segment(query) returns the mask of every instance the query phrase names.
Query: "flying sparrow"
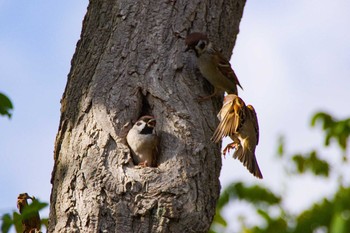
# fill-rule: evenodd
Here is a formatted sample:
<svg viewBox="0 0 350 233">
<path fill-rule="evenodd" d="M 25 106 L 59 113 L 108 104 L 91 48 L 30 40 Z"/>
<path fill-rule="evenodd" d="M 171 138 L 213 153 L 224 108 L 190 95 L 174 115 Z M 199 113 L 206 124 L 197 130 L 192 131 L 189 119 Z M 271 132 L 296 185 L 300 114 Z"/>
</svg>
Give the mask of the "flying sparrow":
<svg viewBox="0 0 350 233">
<path fill-rule="evenodd" d="M 22 218 L 22 222 L 23 232 L 40 232 L 41 226 L 41 220 L 38 212 L 33 211 L 29 216 L 27 212 L 28 217 L 23 219 Z M 20 213 L 22 214 L 25 207 L 29 205 L 28 204 L 27 200 L 30 199 L 34 202 L 35 198 L 30 196 L 26 193 L 20 193 L 17 199 L 17 207 Z"/>
<path fill-rule="evenodd" d="M 190 34 L 186 37 L 185 42 L 187 46 L 186 50 L 193 49 L 198 59 L 198 65 L 199 69 L 202 74 L 214 87 L 214 92 L 210 95 L 199 99 L 203 101 L 210 98 L 221 92 L 225 91 L 229 94 L 238 94 L 237 85 L 243 89 L 240 83 L 229 62 L 213 45 L 205 34 L 196 32 Z"/>
<path fill-rule="evenodd" d="M 141 117 L 133 126 L 128 133 L 126 138 L 129 146 L 131 150 L 134 163 L 143 167 L 150 166 L 156 166 L 156 158 L 157 150 L 158 138 L 155 131 L 156 120 L 151 116 L 145 116 Z"/>
<path fill-rule="evenodd" d="M 246 105 L 242 99 L 236 95 L 232 94 L 225 96 L 222 107 L 218 115 L 220 122 L 213 135 L 211 140 L 217 143 L 224 137 L 228 136 L 234 141 L 227 145 L 223 151 L 224 156 L 234 147 L 235 150 L 233 157 L 240 160 L 247 169 L 255 176 L 259 178 L 263 178 L 256 159 L 255 150 L 259 140 L 259 129 L 257 115 L 252 105 Z"/>
</svg>

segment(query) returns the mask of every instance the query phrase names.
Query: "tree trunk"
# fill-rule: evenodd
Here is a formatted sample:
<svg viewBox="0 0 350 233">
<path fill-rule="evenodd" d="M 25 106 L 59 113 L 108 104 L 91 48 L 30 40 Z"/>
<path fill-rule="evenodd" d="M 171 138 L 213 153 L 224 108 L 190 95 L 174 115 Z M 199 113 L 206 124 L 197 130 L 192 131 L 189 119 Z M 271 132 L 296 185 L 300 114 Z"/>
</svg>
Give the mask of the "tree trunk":
<svg viewBox="0 0 350 233">
<path fill-rule="evenodd" d="M 245 0 L 198 0 L 190 1 L 168 0 L 161 1 L 155 0 L 132 1 L 124 0 L 91 0 L 85 17 L 80 41 L 78 42 L 67 84 L 62 100 L 60 127 L 57 135 L 54 155 L 55 163 L 53 172 L 49 232 L 207 232 L 213 218 L 220 188 L 219 177 L 221 165 L 220 147 L 209 141 L 218 122 L 216 115 L 221 106 L 220 98 L 199 103 L 195 100 L 197 96 L 209 95 L 210 86 L 199 73 L 194 54 L 185 50 L 184 39 L 189 32 L 206 32 L 211 40 L 220 48 L 225 56 L 229 58 L 236 38 Z M 133 165 L 125 138 L 126 131 L 125 124 L 135 120 L 146 114 L 155 116 L 157 123 L 156 129 L 160 138 L 160 148 L 157 168 L 138 168 Z"/>
</svg>

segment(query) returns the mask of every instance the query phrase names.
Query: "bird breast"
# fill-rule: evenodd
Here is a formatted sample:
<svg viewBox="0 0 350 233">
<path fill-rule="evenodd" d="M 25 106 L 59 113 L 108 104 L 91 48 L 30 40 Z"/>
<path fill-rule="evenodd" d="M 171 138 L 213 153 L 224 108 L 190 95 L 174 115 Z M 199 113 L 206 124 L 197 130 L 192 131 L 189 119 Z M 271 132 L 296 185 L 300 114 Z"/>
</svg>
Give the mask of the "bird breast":
<svg viewBox="0 0 350 233">
<path fill-rule="evenodd" d="M 138 132 L 132 131 L 127 135 L 127 140 L 129 145 L 135 154 L 142 157 L 145 156 L 151 156 L 152 152 L 153 151 L 156 144 L 156 135 L 154 134 L 139 134 Z"/>
<path fill-rule="evenodd" d="M 211 55 L 206 53 L 203 53 L 198 59 L 198 66 L 203 76 L 215 87 L 219 89 L 227 91 L 227 90 L 236 89 L 236 87 L 233 81 L 232 79 L 232 81 L 227 77 L 224 76 L 220 71 L 217 66 L 212 60 Z"/>
</svg>

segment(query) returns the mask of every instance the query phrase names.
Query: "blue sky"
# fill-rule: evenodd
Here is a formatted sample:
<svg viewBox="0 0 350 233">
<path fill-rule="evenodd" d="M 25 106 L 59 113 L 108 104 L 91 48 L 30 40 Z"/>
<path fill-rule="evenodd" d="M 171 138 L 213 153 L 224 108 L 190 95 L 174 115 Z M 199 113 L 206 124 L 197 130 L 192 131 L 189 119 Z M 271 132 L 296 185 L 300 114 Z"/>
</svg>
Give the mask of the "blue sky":
<svg viewBox="0 0 350 233">
<path fill-rule="evenodd" d="M 259 182 L 283 194 L 284 188 L 283 184 L 288 180 L 290 191 L 285 194 L 287 198 L 285 205 L 293 211 L 297 211 L 310 205 L 310 202 L 334 192 L 335 181 L 329 183 L 305 175 L 302 180 L 284 177 L 282 167 L 274 161 L 278 135 L 286 135 L 287 149 L 292 152 L 301 152 L 311 148 L 316 148 L 323 144 L 319 129 L 309 129 L 310 118 L 314 112 L 321 110 L 328 111 L 340 118 L 350 117 L 350 106 L 347 102 L 350 98 L 350 13 L 350 2 L 346 0 L 327 1 L 323 0 L 266 1 L 248 0 L 240 27 L 240 31 L 232 57 L 231 62 L 244 89 L 240 94 L 243 99 L 254 106 L 258 114 L 260 126 L 260 141 L 256 153 L 265 180 L 258 181 L 249 174 L 241 164 L 228 156 L 223 162 L 221 180 L 224 186 L 232 181 L 243 180 L 247 183 Z M 0 0 L 0 90 L 10 97 L 15 107 L 12 120 L 0 117 L 0 214 L 15 209 L 16 196 L 22 192 L 28 192 L 48 203 L 51 189 L 50 180 L 53 163 L 53 149 L 59 121 L 60 100 L 65 86 L 72 56 L 81 30 L 81 25 L 88 1 L 73 1 L 63 0 L 58 3 L 49 1 Z M 227 216 L 238 215 L 246 212 L 244 204 L 232 211 L 228 211 Z M 338 153 L 332 147 L 326 153 Z M 335 158 L 332 166 L 340 166 Z"/>
<path fill-rule="evenodd" d="M 13 116 L 11 120 L 0 118 L 0 208 L 0 213 L 7 212 L 16 208 L 16 200 L 18 193 L 27 192 L 45 201 L 49 201 L 51 188 L 50 181 L 51 171 L 53 167 L 53 155 L 54 141 L 58 128 L 60 112 L 60 99 L 64 90 L 70 66 L 70 61 L 80 35 L 82 20 L 86 11 L 88 1 L 60 1 L 60 4 L 49 1 L 20 1 L 0 0 L 0 68 L 1 72 L 0 83 L 0 90 L 10 97 L 14 105 Z"/>
</svg>

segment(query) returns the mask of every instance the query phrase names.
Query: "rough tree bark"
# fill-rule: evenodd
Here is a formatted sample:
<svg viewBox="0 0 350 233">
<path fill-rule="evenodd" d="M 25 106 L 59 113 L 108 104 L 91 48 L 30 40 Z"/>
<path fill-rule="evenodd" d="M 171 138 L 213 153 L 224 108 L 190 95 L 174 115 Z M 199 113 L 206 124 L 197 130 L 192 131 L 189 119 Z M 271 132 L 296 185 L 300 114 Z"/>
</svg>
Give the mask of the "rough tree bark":
<svg viewBox="0 0 350 233">
<path fill-rule="evenodd" d="M 184 37 L 193 31 L 206 32 L 229 59 L 234 45 L 243 11 L 245 0 L 166 0 L 162 1 L 154 0 L 133 1 L 125 0 L 91 0 L 83 24 L 82 34 L 74 55 L 67 85 L 62 100 L 60 127 L 56 139 L 54 156 L 55 162 L 52 177 L 52 186 L 49 232 L 207 232 L 215 213 L 215 207 L 220 188 L 219 177 L 221 165 L 219 146 L 210 142 L 210 138 L 218 122 L 216 116 L 220 107 L 220 98 L 200 103 L 195 100 L 198 95 L 206 95 L 211 91 L 210 86 L 201 76 L 197 68 L 193 52 L 185 53 Z M 129 149 L 125 141 L 123 127 L 127 122 L 136 120 L 143 114 L 155 115 L 157 122 L 156 130 L 160 136 L 159 166 L 155 168 L 136 168 L 132 163 Z"/>
</svg>

